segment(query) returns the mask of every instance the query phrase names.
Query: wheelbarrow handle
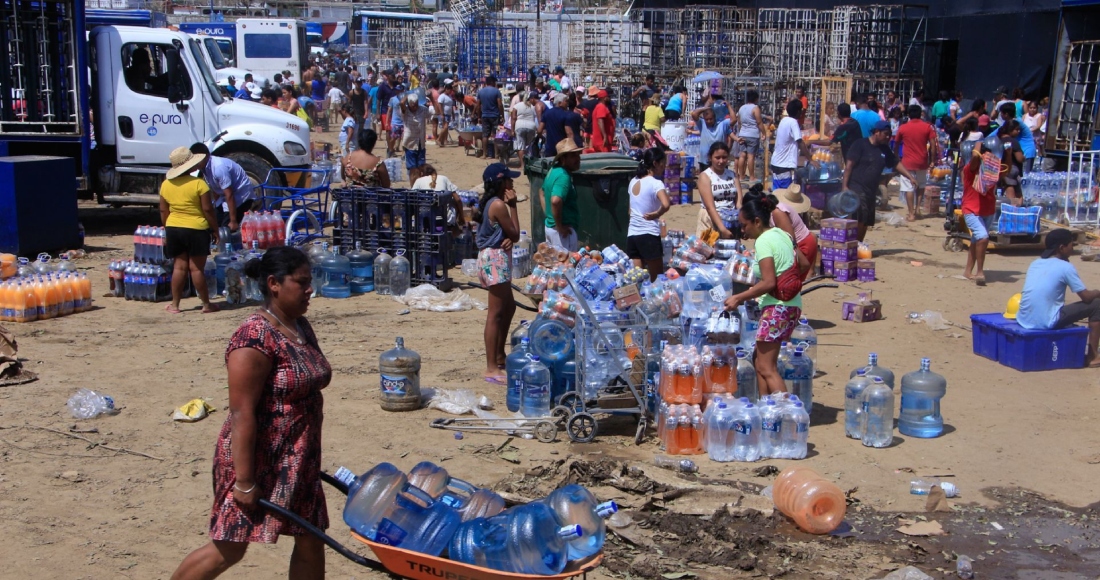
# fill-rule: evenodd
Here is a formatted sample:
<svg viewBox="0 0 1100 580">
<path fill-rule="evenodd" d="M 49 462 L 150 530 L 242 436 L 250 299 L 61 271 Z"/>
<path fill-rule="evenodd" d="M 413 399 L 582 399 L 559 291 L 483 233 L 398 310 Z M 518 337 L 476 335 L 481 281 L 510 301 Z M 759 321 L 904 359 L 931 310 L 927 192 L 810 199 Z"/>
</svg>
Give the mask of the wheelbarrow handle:
<svg viewBox="0 0 1100 580">
<path fill-rule="evenodd" d="M 381 572 L 389 572 L 387 568 L 379 562 L 361 555 L 349 549 L 323 531 L 312 524 L 297 514 L 273 503 L 266 499 L 260 499 L 258 503 L 263 508 L 294 523 L 322 541 L 336 552 L 359 565 Z M 322 473 L 322 478 L 326 478 L 327 474 Z"/>
</svg>

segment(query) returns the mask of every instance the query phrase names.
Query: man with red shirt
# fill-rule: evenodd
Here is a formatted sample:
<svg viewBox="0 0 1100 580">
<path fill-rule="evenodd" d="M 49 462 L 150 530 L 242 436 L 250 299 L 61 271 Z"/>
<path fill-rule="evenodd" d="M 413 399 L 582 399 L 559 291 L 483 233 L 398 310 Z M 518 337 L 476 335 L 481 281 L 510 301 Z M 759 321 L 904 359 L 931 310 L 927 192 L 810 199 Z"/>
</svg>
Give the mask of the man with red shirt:
<svg viewBox="0 0 1100 580">
<path fill-rule="evenodd" d="M 610 109 L 609 96 L 606 90 L 599 90 L 597 94 L 598 101 L 592 113 L 592 134 L 591 147 L 594 152 L 612 152 L 615 139 L 615 122 Z"/>
<path fill-rule="evenodd" d="M 984 267 L 984 260 L 989 241 L 989 230 L 992 225 L 996 207 L 995 184 L 984 190 L 980 190 L 981 183 L 975 183 L 980 171 L 982 161 L 980 144 L 975 142 L 971 158 L 962 171 L 962 182 L 964 190 L 961 209 L 966 224 L 971 233 L 971 241 L 964 275 L 981 286 L 985 286 Z M 976 265 L 976 272 L 972 274 Z"/>
<path fill-rule="evenodd" d="M 923 199 L 925 185 L 931 160 L 938 159 L 938 143 L 935 130 L 932 125 L 922 120 L 923 109 L 918 105 L 910 105 L 907 109 L 909 120 L 898 129 L 895 141 L 895 154 L 901 148 L 901 164 L 916 178 L 916 184 L 903 177 L 899 178 L 901 194 L 905 197 L 908 208 L 908 221 L 915 221 L 918 199 Z"/>
</svg>

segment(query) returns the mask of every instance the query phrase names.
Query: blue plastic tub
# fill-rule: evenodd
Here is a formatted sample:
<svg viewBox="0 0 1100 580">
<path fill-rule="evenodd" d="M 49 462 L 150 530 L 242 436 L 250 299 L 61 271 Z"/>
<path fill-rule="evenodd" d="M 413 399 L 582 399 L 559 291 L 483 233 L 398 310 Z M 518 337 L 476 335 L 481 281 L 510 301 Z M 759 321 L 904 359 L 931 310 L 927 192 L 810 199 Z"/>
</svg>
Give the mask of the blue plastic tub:
<svg viewBox="0 0 1100 580">
<path fill-rule="evenodd" d="M 974 353 L 997 361 L 1006 366 L 1025 372 L 1084 367 L 1087 348 L 1088 328 L 1083 326 L 1074 326 L 1057 330 L 1028 330 L 1023 328 L 1014 320 L 1006 319 L 1000 313 L 972 315 Z"/>
</svg>

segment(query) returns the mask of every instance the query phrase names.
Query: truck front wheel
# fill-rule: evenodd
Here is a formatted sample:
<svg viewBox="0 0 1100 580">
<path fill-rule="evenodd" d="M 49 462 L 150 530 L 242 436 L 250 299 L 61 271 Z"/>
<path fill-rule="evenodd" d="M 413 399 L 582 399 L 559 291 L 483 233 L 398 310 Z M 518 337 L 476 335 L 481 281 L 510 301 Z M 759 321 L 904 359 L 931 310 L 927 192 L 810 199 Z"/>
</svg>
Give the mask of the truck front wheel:
<svg viewBox="0 0 1100 580">
<path fill-rule="evenodd" d="M 261 157 L 253 153 L 245 152 L 234 152 L 226 155 L 226 158 L 230 159 L 238 164 L 243 168 L 250 179 L 256 185 L 263 184 L 268 178 L 272 165 Z M 271 174 L 273 185 L 281 186 L 285 185 L 284 176 L 280 173 Z"/>
</svg>

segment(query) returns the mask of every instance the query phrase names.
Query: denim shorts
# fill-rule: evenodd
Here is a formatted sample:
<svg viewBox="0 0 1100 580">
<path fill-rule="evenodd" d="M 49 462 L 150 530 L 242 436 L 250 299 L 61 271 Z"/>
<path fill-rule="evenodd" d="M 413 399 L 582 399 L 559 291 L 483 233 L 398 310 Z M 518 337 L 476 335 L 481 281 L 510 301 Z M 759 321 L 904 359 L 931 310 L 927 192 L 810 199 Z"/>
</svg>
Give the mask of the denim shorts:
<svg viewBox="0 0 1100 580">
<path fill-rule="evenodd" d="M 993 215 L 985 216 L 979 216 L 975 214 L 964 213 L 963 217 L 966 224 L 971 233 L 971 239 L 973 243 L 990 237 L 989 232 L 992 226 L 994 217 Z"/>
</svg>

